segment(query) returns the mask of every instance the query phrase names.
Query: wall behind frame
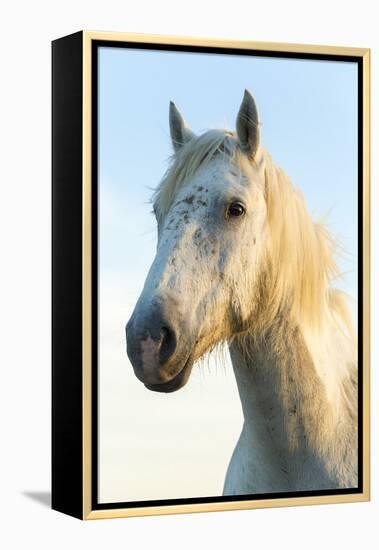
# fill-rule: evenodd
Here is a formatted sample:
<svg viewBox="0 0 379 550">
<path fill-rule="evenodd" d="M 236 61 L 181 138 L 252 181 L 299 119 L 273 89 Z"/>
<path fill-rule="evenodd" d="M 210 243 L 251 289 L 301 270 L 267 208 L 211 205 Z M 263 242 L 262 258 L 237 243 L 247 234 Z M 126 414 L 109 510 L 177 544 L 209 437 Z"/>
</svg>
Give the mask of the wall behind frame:
<svg viewBox="0 0 379 550">
<path fill-rule="evenodd" d="M 287 549 L 301 548 L 305 540 L 309 549 L 341 547 L 345 549 L 372 548 L 377 535 L 379 450 L 377 437 L 372 440 L 372 503 L 275 510 L 262 510 L 186 516 L 116 520 L 83 524 L 73 519 L 50 511 L 47 505 L 50 480 L 50 163 L 50 40 L 82 28 L 172 34 L 182 34 L 235 39 L 248 39 L 361 46 L 372 47 L 372 209 L 372 250 L 379 250 L 378 174 L 378 104 L 378 56 L 379 48 L 373 2 L 364 0 L 360 3 L 320 0 L 317 4 L 292 0 L 278 4 L 274 0 L 258 3 L 236 0 L 232 3 L 194 1 L 180 6 L 174 1 L 123 3 L 112 0 L 103 5 L 87 1 L 48 5 L 40 0 L 33 3 L 15 2 L 3 8 L 1 112 L 2 133 L 5 137 L 0 172 L 3 197 L 0 208 L 2 262 L 1 283 L 2 325 L 1 365 L 4 378 L 1 387 L 2 446 L 0 475 L 2 491 L 1 508 L 3 526 L 0 539 L 8 540 L 8 547 L 36 546 L 40 549 L 78 547 L 84 545 L 102 549 L 110 544 L 142 548 L 183 548 L 204 547 L 211 544 L 222 548 L 254 546 Z M 372 387 L 379 387 L 377 338 L 373 338 Z M 378 397 L 374 392 L 372 406 L 372 420 L 375 430 L 378 420 Z M 377 308 L 372 309 L 372 329 L 374 336 L 378 328 Z M 377 252 L 373 259 L 373 281 L 379 279 Z M 372 304 L 378 303 L 378 292 L 375 283 L 372 290 Z"/>
</svg>

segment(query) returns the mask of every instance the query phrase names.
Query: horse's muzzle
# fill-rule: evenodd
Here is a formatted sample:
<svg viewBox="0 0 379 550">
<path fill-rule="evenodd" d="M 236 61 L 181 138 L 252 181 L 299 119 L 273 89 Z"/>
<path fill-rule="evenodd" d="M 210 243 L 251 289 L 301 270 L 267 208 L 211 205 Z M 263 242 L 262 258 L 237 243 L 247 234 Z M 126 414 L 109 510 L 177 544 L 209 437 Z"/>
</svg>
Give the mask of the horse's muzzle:
<svg viewBox="0 0 379 550">
<path fill-rule="evenodd" d="M 187 362 L 189 358 L 189 351 L 187 346 L 179 345 L 184 343 L 185 339 L 179 337 L 180 330 L 177 324 L 165 314 L 163 307 L 158 304 L 153 304 L 143 314 L 136 308 L 126 327 L 127 353 L 137 377 L 150 389 L 156 391 L 174 391 L 182 386 L 181 382 L 186 382 L 188 378 L 185 374 L 187 370 Z"/>
</svg>

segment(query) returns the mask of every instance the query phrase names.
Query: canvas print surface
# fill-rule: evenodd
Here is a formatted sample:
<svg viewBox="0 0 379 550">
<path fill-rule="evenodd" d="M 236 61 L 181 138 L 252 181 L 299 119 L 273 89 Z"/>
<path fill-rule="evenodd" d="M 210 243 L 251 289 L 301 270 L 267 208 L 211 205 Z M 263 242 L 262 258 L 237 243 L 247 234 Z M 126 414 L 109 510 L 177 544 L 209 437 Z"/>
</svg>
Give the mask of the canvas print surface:
<svg viewBox="0 0 379 550">
<path fill-rule="evenodd" d="M 98 502 L 108 503 L 340 490 L 358 487 L 357 395 L 358 203 L 358 70 L 355 62 L 166 51 L 103 46 L 98 53 L 98 391 Z"/>
</svg>

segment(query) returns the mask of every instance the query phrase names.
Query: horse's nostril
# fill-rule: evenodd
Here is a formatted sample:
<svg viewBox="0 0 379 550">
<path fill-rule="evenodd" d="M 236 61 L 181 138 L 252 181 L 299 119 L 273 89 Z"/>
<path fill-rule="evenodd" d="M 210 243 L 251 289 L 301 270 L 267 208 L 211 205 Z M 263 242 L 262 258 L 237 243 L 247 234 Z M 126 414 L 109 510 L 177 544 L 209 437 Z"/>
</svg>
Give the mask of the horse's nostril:
<svg viewBox="0 0 379 550">
<path fill-rule="evenodd" d="M 162 327 L 161 330 L 161 342 L 163 343 L 166 339 L 170 337 L 170 329 L 166 327 Z"/>
<path fill-rule="evenodd" d="M 174 353 L 177 345 L 177 339 L 174 330 L 166 326 L 161 328 L 161 340 L 159 352 L 159 360 L 161 364 L 166 363 Z"/>
</svg>

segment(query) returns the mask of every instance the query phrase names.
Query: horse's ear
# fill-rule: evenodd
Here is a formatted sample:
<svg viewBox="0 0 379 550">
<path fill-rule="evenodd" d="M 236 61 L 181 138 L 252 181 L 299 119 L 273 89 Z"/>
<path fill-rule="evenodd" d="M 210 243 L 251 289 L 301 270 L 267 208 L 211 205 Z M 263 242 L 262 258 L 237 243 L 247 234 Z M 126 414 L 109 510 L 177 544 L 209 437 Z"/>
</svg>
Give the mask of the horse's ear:
<svg viewBox="0 0 379 550">
<path fill-rule="evenodd" d="M 183 117 L 177 108 L 174 102 L 170 101 L 169 116 L 170 131 L 172 143 L 175 151 L 177 151 L 187 142 L 195 136 L 195 135 L 192 131 L 188 126 Z"/>
<path fill-rule="evenodd" d="M 258 112 L 254 98 L 248 90 L 245 90 L 244 96 L 238 114 L 236 124 L 237 134 L 242 151 L 247 154 L 249 158 L 253 159 L 259 146 L 259 121 Z"/>
</svg>

